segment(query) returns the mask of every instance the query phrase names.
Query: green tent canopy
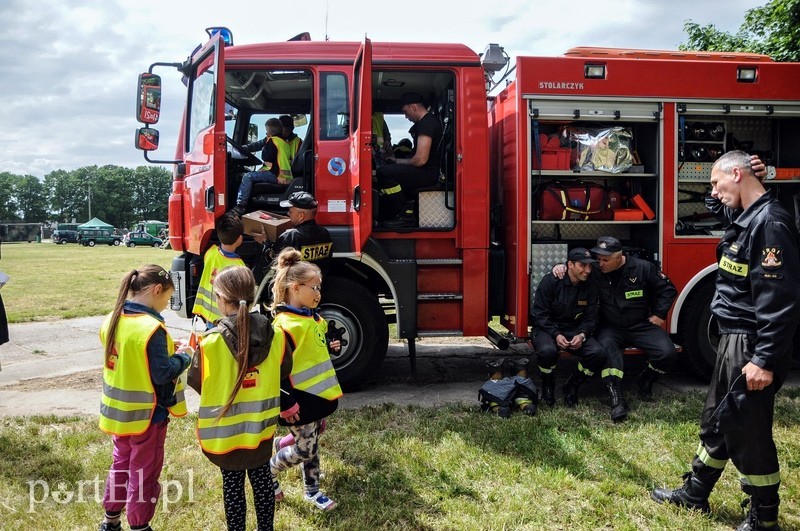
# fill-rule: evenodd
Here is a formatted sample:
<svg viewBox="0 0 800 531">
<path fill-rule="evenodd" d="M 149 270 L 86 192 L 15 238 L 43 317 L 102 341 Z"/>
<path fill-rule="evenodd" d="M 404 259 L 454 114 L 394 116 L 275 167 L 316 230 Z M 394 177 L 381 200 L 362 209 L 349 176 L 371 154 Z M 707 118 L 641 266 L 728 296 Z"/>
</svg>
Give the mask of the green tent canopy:
<svg viewBox="0 0 800 531">
<path fill-rule="evenodd" d="M 109 229 L 113 231 L 114 227 L 96 217 L 85 223 L 78 226 L 78 229 Z"/>
</svg>

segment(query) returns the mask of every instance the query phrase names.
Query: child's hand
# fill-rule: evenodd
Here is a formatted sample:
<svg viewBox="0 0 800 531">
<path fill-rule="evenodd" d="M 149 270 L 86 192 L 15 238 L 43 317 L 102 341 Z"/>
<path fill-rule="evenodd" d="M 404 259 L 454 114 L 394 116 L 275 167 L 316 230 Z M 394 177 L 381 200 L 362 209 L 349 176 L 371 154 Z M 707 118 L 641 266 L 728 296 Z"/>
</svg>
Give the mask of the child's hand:
<svg viewBox="0 0 800 531">
<path fill-rule="evenodd" d="M 182 340 L 178 345 L 176 349 L 176 353 L 186 353 L 191 357 L 194 353 L 194 349 L 190 346 L 188 340 Z"/>
<path fill-rule="evenodd" d="M 336 339 L 335 339 L 329 342 L 329 349 L 335 352 L 337 352 L 341 350 L 341 344 L 340 340 Z"/>
</svg>

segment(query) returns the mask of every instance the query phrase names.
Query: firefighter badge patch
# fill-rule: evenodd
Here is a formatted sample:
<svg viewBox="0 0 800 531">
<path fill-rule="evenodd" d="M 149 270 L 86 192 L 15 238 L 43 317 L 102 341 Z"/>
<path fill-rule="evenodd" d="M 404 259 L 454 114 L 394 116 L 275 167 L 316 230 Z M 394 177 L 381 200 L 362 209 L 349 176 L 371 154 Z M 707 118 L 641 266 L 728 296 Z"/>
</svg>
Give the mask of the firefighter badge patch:
<svg viewBox="0 0 800 531">
<path fill-rule="evenodd" d="M 773 246 L 771 247 L 767 247 L 762 250 L 761 259 L 761 266 L 765 269 L 776 269 L 782 267 L 782 248 Z"/>
</svg>

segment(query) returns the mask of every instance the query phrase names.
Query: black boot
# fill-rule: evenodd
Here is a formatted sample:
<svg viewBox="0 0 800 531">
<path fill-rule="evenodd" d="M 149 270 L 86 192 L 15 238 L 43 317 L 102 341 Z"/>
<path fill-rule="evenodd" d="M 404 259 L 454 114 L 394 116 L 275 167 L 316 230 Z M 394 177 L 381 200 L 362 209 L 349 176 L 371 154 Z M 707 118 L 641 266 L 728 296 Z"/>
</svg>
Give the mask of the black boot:
<svg viewBox="0 0 800 531">
<path fill-rule="evenodd" d="M 641 374 L 639 378 L 639 384 L 638 395 L 641 400 L 646 401 L 652 400 L 652 391 L 654 382 L 659 378 L 660 374 L 648 366 Z"/>
<path fill-rule="evenodd" d="M 576 369 L 565 382 L 562 389 L 563 390 L 565 406 L 572 407 L 577 406 L 578 400 L 578 390 L 580 386 L 588 377 L 586 374 Z"/>
<path fill-rule="evenodd" d="M 626 402 L 622 394 L 619 378 L 611 376 L 607 378 L 606 385 L 610 396 L 611 416 L 612 422 L 620 422 L 626 420 L 629 410 Z"/>
<path fill-rule="evenodd" d="M 659 503 L 671 503 L 676 505 L 706 512 L 710 510 L 708 502 L 708 498 L 713 487 L 702 482 L 698 476 L 692 472 L 687 472 L 683 477 L 685 481 L 683 485 L 676 489 L 672 490 L 664 488 L 657 488 L 652 491 L 651 498 Z"/>
<path fill-rule="evenodd" d="M 750 504 L 749 511 L 744 521 L 738 526 L 736 531 L 780 531 L 778 524 L 778 512 L 779 504 L 767 505 L 760 505 L 754 496 L 745 500 L 742 504 L 743 508 Z"/>
<path fill-rule="evenodd" d="M 541 400 L 549 406 L 555 406 L 555 375 L 551 372 L 549 373 L 542 373 L 542 389 Z"/>
</svg>

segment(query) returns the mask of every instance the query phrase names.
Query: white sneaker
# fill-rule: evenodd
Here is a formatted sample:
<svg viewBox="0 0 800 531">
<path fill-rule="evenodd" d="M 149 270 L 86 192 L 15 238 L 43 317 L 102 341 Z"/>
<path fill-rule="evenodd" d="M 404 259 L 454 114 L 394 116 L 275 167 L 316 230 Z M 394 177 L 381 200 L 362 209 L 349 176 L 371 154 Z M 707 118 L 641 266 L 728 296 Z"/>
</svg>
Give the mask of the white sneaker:
<svg viewBox="0 0 800 531">
<path fill-rule="evenodd" d="M 317 493 L 311 496 L 307 495 L 304 495 L 304 499 L 308 502 L 312 503 L 319 509 L 323 511 L 327 511 L 331 510 L 336 507 L 337 503 L 326 496 L 319 490 Z"/>
</svg>

